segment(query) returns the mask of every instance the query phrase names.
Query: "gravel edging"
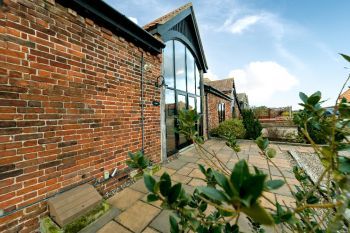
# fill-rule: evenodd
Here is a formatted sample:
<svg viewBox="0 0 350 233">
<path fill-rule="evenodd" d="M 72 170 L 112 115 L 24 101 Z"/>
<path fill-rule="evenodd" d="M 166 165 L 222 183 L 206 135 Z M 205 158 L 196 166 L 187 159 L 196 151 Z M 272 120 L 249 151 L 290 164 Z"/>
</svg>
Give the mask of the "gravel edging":
<svg viewBox="0 0 350 233">
<path fill-rule="evenodd" d="M 316 183 L 323 172 L 324 171 L 324 167 L 317 155 L 314 153 L 304 153 L 298 152 L 291 150 L 288 151 L 293 158 L 296 162 L 300 168 L 302 168 L 312 181 L 312 182 Z"/>
</svg>

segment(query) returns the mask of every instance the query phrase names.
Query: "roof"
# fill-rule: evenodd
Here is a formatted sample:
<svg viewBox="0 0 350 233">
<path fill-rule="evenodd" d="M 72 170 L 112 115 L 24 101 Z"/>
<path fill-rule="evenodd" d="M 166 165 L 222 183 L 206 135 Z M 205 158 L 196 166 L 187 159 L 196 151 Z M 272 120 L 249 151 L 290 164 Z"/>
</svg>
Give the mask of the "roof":
<svg viewBox="0 0 350 233">
<path fill-rule="evenodd" d="M 206 84 L 211 86 L 223 92 L 231 92 L 234 84 L 234 80 L 233 78 L 229 78 L 227 79 L 217 80 L 213 81 L 209 81 L 205 80 L 205 82 Z"/>
<path fill-rule="evenodd" d="M 221 91 L 209 85 L 205 84 L 204 85 L 204 90 L 205 92 L 213 94 L 223 99 L 230 101 L 232 100 L 232 98 Z"/>
<path fill-rule="evenodd" d="M 350 87 L 349 89 L 342 93 L 339 97 L 339 99 L 341 99 L 346 98 L 348 102 L 349 100 L 350 102 Z"/>
<path fill-rule="evenodd" d="M 208 67 L 203 48 L 194 12 L 192 3 L 188 3 L 145 25 L 143 28 L 149 32 L 156 37 L 160 36 L 161 40 L 166 42 L 167 41 L 176 39 L 182 41 L 193 54 L 196 59 L 198 67 L 205 72 L 207 71 Z"/>
<path fill-rule="evenodd" d="M 68 8 L 72 9 L 82 16 L 90 19 L 100 26 L 104 27 L 114 33 L 123 37 L 127 40 L 139 46 L 144 49 L 153 53 L 161 53 L 165 45 L 147 31 L 142 28 L 133 22 L 125 16 L 103 1 L 101 0 L 93 0 L 95 1 L 87 0 L 56 0 L 56 2 Z"/>
<path fill-rule="evenodd" d="M 149 30 L 155 26 L 160 24 L 164 24 L 165 23 L 178 14 L 192 6 L 192 3 L 190 2 L 180 7 L 175 10 L 168 13 L 145 25 L 142 27 L 146 30 Z"/>
<path fill-rule="evenodd" d="M 247 102 L 248 101 L 248 97 L 246 93 L 238 93 L 237 96 L 238 100 L 243 102 Z"/>
</svg>

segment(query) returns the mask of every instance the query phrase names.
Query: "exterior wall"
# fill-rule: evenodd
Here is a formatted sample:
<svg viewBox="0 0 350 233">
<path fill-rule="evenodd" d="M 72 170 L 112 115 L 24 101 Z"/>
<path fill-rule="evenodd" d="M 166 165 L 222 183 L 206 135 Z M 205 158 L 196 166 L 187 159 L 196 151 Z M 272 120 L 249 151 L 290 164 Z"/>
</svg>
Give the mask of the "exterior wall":
<svg viewBox="0 0 350 233">
<path fill-rule="evenodd" d="M 231 101 L 226 100 L 219 97 L 210 93 L 206 93 L 206 98 L 207 104 L 208 110 L 207 108 L 206 114 L 208 114 L 207 118 L 208 122 L 208 126 L 207 131 L 209 133 L 211 129 L 218 127 L 219 123 L 218 110 L 218 104 L 220 103 L 224 103 L 225 105 L 225 120 L 232 118 L 231 103 Z"/>
<path fill-rule="evenodd" d="M 152 70 L 145 72 L 144 94 L 145 98 L 145 154 L 156 162 L 160 160 L 160 108 L 151 105 L 153 100 L 160 101 L 160 90 L 153 85 L 160 74 L 161 55 L 152 55 L 97 25 L 89 19 L 84 19 L 71 10 L 63 7 L 51 0 L 4 0 L 4 4 L 0 8 L 0 209 L 4 211 L 5 216 L 0 217 L 0 232 L 34 232 L 38 230 L 40 216 L 47 214 L 47 203 L 42 200 L 84 182 L 90 181 L 94 178 L 102 179 L 104 171 L 112 172 L 115 168 L 124 169 L 128 151 L 136 151 L 141 149 L 141 110 L 140 106 L 141 54 L 145 53 L 146 62 L 151 64 Z M 120 174 L 97 186 L 99 192 L 104 193 L 123 183 L 126 174 Z"/>
</svg>

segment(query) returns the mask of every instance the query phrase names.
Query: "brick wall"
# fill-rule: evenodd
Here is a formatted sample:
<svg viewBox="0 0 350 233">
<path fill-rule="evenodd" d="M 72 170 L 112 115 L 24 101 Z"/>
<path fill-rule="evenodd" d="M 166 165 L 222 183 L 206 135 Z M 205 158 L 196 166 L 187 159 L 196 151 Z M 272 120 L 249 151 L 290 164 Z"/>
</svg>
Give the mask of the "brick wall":
<svg viewBox="0 0 350 233">
<path fill-rule="evenodd" d="M 218 127 L 219 123 L 218 106 L 219 103 L 224 103 L 225 105 L 225 120 L 232 118 L 231 103 L 231 101 L 228 101 L 210 93 L 206 93 L 206 101 L 208 101 L 207 105 L 208 107 L 208 111 L 207 109 L 208 115 L 208 131 L 209 133 L 211 129 Z"/>
<path fill-rule="evenodd" d="M 0 217 L 0 232 L 32 232 L 38 230 L 38 217 L 47 214 L 47 205 L 40 200 L 93 178 L 101 178 L 105 170 L 112 172 L 115 167 L 124 168 L 127 152 L 141 150 L 140 65 L 142 52 L 147 62 L 152 65 L 151 71 L 145 72 L 145 153 L 155 161 L 160 159 L 160 109 L 151 105 L 152 100 L 160 100 L 159 88 L 154 87 L 154 83 L 160 74 L 161 55 L 152 55 L 106 29 L 98 26 L 91 20 L 80 17 L 76 12 L 61 6 L 53 1 L 35 0 L 5 0 L 0 9 L 0 209 L 8 213 L 22 207 L 31 206 L 4 217 Z M 97 188 L 103 193 L 119 184 L 122 180 L 112 179 Z M 32 205 L 36 201 L 40 203 Z"/>
</svg>

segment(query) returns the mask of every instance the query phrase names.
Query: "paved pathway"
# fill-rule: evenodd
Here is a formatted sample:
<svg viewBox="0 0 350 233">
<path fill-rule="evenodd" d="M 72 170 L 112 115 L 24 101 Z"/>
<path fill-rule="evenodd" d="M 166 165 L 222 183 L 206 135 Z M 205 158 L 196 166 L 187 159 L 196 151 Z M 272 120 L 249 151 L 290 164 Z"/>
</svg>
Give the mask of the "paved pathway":
<svg viewBox="0 0 350 233">
<path fill-rule="evenodd" d="M 139 181 L 110 198 L 108 201 L 122 212 L 114 219 L 97 232 L 102 233 L 146 233 L 159 232 L 166 233 L 170 232 L 169 219 L 169 215 L 170 211 L 160 209 L 160 202 L 150 203 L 146 202 L 147 191 L 143 183 L 143 179 Z M 158 178 L 165 170 L 172 177 L 172 181 L 183 182 L 186 192 L 193 192 L 195 186 L 200 186 L 206 184 L 200 179 L 204 177 L 198 168 L 198 163 L 205 164 L 204 160 L 197 155 L 195 148 L 192 147 L 180 153 L 180 157 L 169 163 L 163 165 L 161 170 L 154 175 Z M 280 174 L 277 169 L 270 164 L 267 164 L 266 160 L 259 155 L 257 146 L 253 142 L 247 141 L 243 141 L 239 143 L 241 150 L 238 154 L 239 158 L 248 160 L 249 164 L 264 170 L 268 175 L 270 170 L 272 178 L 277 178 L 281 179 Z M 292 170 L 293 165 L 287 151 L 292 150 L 302 152 L 312 152 L 312 148 L 286 145 L 270 145 L 275 148 L 278 154 L 273 160 L 282 171 L 287 178 L 288 183 L 292 186 L 299 183 L 294 177 Z M 238 159 L 231 149 L 226 146 L 224 141 L 218 140 L 210 140 L 205 143 L 205 147 L 216 152 L 221 160 L 226 163 L 228 167 L 232 168 Z M 293 200 L 286 185 L 272 193 L 264 193 L 271 201 L 277 200 L 287 206 L 294 206 Z M 248 220 L 244 217 L 240 217 L 240 231 L 249 232 Z M 262 205 L 268 208 L 274 208 L 270 203 L 262 199 Z"/>
</svg>

